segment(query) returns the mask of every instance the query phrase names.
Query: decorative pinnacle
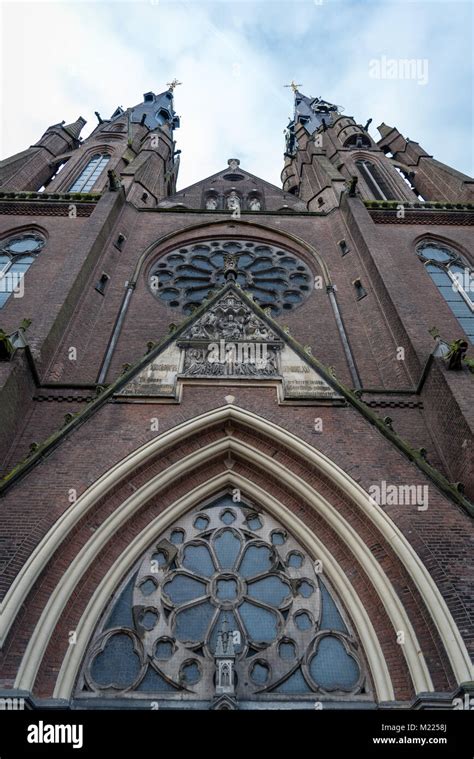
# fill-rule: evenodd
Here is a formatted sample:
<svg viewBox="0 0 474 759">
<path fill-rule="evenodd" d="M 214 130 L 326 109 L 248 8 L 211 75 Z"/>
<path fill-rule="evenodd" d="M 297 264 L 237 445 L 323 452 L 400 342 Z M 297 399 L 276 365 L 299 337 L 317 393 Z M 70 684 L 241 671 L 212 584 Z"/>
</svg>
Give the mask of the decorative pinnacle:
<svg viewBox="0 0 474 759">
<path fill-rule="evenodd" d="M 227 281 L 236 281 L 237 258 L 234 254 L 224 254 L 224 276 Z"/>
<path fill-rule="evenodd" d="M 226 635 L 228 631 L 228 623 L 227 614 L 224 614 L 223 617 L 221 632 L 224 634 L 222 635 Z"/>
<path fill-rule="evenodd" d="M 172 93 L 176 87 L 177 86 L 182 85 L 182 82 L 178 81 L 175 77 L 172 81 L 172 82 L 167 83 L 167 85 L 169 88 Z"/>
<path fill-rule="evenodd" d="M 304 86 L 302 84 L 298 84 L 294 82 L 294 80 L 292 80 L 292 82 L 289 84 L 283 86 L 286 87 L 291 87 L 294 93 L 295 93 L 298 91 L 298 87 Z"/>
<path fill-rule="evenodd" d="M 224 270 L 227 271 L 231 269 L 236 270 L 237 258 L 234 254 L 229 253 L 224 255 Z"/>
</svg>

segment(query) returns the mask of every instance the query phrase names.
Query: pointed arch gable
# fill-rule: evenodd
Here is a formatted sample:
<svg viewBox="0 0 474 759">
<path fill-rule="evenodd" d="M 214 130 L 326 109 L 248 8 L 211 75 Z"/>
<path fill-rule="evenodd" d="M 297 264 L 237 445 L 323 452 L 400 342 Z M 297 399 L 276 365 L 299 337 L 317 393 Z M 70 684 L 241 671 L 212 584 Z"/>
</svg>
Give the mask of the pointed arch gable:
<svg viewBox="0 0 474 759">
<path fill-rule="evenodd" d="M 161 453 L 178 440 L 220 422 L 234 422 L 250 428 L 297 452 L 327 476 L 362 509 L 364 513 L 377 527 L 392 546 L 413 579 L 434 620 L 443 643 L 449 655 L 455 676 L 459 682 L 470 678 L 469 659 L 458 630 L 437 588 L 420 560 L 399 530 L 381 509 L 375 507 L 365 491 L 327 457 L 284 429 L 247 411 L 228 405 L 202 415 L 177 427 L 147 443 L 120 462 L 90 487 L 53 527 L 27 563 L 10 590 L 5 603 L 5 626 L 13 621 L 15 610 L 21 606 L 38 574 L 78 521 L 96 502 L 152 456 Z M 56 623 L 77 581 L 86 568 L 98 545 L 97 538 L 106 539 L 117 529 L 107 519 L 83 549 L 89 553 L 77 557 L 66 576 L 61 578 L 32 636 L 17 678 L 18 687 L 31 687 Z M 414 636 L 410 635 L 409 657 L 413 681 L 418 691 L 431 689 L 429 674 Z M 410 624 L 387 578 L 382 578 L 377 591 L 385 605 L 390 598 L 392 624 L 398 629 L 410 629 Z M 333 507 L 306 484 L 291 480 L 291 487 L 307 488 L 313 507 L 324 510 L 325 517 L 342 520 Z M 201 449 L 202 462 L 210 455 L 229 449 L 231 442 L 225 438 L 209 450 Z M 132 513 L 139 503 L 134 493 L 115 513 L 124 515 Z M 355 538 L 354 545 L 357 550 L 364 552 L 363 563 L 367 560 L 369 566 L 374 560 L 369 549 Z M 345 541 L 352 541 L 351 527 L 341 520 L 338 528 L 345 531 Z M 190 463 L 185 461 L 184 468 L 166 473 L 166 477 L 179 476 Z M 263 464 L 262 453 L 258 451 L 252 454 L 256 463 Z M 247 457 L 251 454 L 241 443 L 238 447 L 239 454 Z M 139 496 L 142 500 L 151 486 L 148 482 Z M 264 463 L 265 467 L 276 464 L 270 459 Z M 161 475 L 161 486 L 166 482 L 165 475 Z M 279 465 L 278 476 L 284 470 Z M 380 567 L 374 567 L 374 571 L 379 572 Z"/>
<path fill-rule="evenodd" d="M 412 625 L 392 585 L 370 550 L 354 530 L 323 497 L 307 486 L 301 478 L 292 477 L 286 468 L 275 464 L 269 456 L 264 456 L 261 452 L 239 443 L 231 438 L 213 443 L 182 459 L 163 474 L 155 476 L 123 502 L 97 530 L 75 559 L 51 595 L 30 641 L 17 677 L 16 687 L 25 689 L 32 688 L 43 656 L 55 626 L 79 580 L 119 527 L 136 513 L 141 503 L 148 501 L 167 485 L 209 460 L 210 455 L 216 456 L 231 451 L 243 455 L 266 470 L 270 470 L 281 479 L 288 480 L 289 487 L 303 498 L 308 498 L 312 506 L 322 512 L 340 538 L 350 547 L 356 559 L 366 571 L 379 598 L 379 602 L 386 610 L 394 631 L 403 630 L 407 636 L 402 650 L 406 658 L 416 692 L 433 691 L 431 679 Z M 212 493 L 213 479 L 209 483 L 210 491 L 200 488 L 196 490 L 199 498 Z M 167 509 L 168 519 L 172 521 L 178 517 L 174 509 Z M 255 490 L 257 486 L 253 482 L 245 481 L 245 487 Z M 159 522 L 160 531 L 171 522 Z M 266 492 L 260 488 L 259 493 L 263 499 Z M 186 501 L 188 509 L 195 503 Z M 143 534 L 146 543 L 148 527 Z M 112 588 L 107 585 L 107 592 L 111 592 Z M 134 554 L 132 563 L 138 559 Z M 105 604 L 108 596 L 102 597 Z M 350 598 L 350 594 L 344 593 L 345 597 Z"/>
</svg>

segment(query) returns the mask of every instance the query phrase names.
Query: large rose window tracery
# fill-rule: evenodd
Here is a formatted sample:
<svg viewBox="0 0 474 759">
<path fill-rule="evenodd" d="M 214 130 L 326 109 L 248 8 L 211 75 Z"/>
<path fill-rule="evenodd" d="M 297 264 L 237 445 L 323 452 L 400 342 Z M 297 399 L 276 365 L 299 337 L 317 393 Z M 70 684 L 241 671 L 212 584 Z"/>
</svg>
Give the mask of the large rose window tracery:
<svg viewBox="0 0 474 759">
<path fill-rule="evenodd" d="M 152 292 L 169 306 L 182 309 L 185 314 L 190 314 L 215 288 L 225 285 L 226 257 L 231 256 L 234 262 L 237 284 L 250 294 L 262 308 L 270 308 L 273 317 L 301 305 L 311 291 L 314 278 L 305 262 L 292 253 L 273 245 L 237 240 L 215 240 L 186 245 L 170 252 L 155 262 L 150 271 L 149 282 Z"/>
<path fill-rule="evenodd" d="M 327 581 L 299 543 L 269 515 L 244 502 L 235 502 L 229 492 L 187 515 L 164 533 L 160 540 L 151 547 L 113 604 L 88 652 L 78 684 L 77 696 L 122 696 L 130 694 L 210 701 L 215 695 L 217 662 L 223 631 L 233 638 L 231 666 L 236 699 L 326 698 L 332 695 L 355 697 L 366 694 L 366 676 L 356 641 L 333 598 Z"/>
</svg>

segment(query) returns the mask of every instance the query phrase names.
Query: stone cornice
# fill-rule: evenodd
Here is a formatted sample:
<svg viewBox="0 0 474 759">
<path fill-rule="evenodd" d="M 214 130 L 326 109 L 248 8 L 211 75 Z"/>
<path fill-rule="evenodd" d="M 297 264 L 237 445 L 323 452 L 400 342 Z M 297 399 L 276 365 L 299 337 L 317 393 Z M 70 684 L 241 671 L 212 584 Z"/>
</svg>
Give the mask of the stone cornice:
<svg viewBox="0 0 474 759">
<path fill-rule="evenodd" d="M 421 202 L 409 203 L 401 200 L 397 201 L 370 201 L 364 200 L 363 202 L 372 219 L 376 223 L 396 224 L 453 225 L 472 225 L 474 221 L 474 203 Z M 402 208 L 404 213 L 400 214 Z"/>
<path fill-rule="evenodd" d="M 87 217 L 91 215 L 102 195 L 101 193 L 50 193 L 8 192 L 0 192 L 0 215 L 39 216 L 62 216 L 67 217 L 71 215 L 71 206 L 76 207 L 75 216 L 80 217 Z"/>
</svg>

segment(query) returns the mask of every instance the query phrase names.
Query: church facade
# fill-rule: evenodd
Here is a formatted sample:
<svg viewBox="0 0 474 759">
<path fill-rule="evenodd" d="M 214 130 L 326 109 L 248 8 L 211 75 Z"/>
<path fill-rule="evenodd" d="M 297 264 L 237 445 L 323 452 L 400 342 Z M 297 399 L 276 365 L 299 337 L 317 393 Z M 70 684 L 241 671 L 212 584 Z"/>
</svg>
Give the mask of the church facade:
<svg viewBox="0 0 474 759">
<path fill-rule="evenodd" d="M 294 116 L 287 127 L 281 189 L 255 176 L 234 157 L 216 174 L 179 191 L 174 83 L 163 94 L 145 93 L 142 103 L 102 119 L 87 139 L 79 137 L 85 120 L 52 125 L 35 145 L 3 161 L 0 167 L 0 455 L 3 467 L 0 488 L 1 697 L 10 703 L 21 698 L 28 708 L 219 709 L 452 709 L 474 696 L 472 567 L 474 372 L 473 180 L 437 160 L 395 128 L 381 124 L 379 141 L 339 106 L 302 94 L 294 84 Z"/>
</svg>

